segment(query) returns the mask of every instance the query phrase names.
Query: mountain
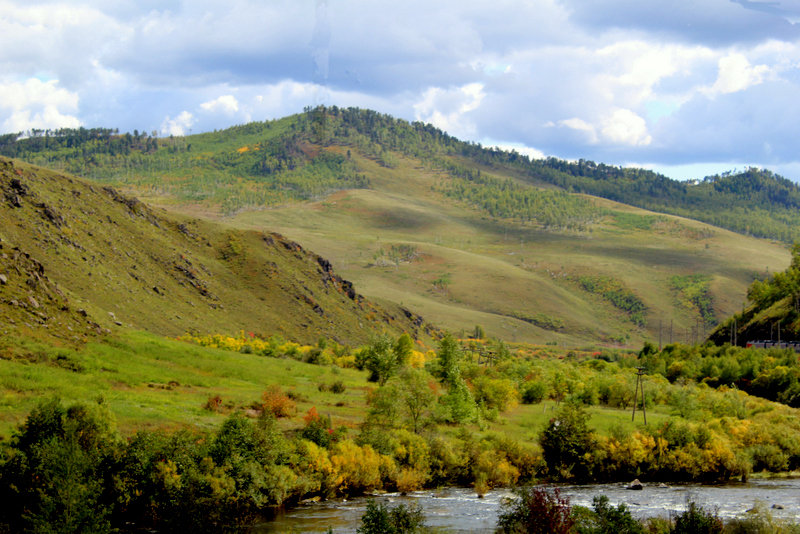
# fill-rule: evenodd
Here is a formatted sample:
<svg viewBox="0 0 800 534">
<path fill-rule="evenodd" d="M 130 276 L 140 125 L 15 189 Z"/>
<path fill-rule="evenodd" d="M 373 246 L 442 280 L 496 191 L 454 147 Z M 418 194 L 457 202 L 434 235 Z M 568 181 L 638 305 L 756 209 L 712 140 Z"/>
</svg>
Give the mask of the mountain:
<svg viewBox="0 0 800 534">
<path fill-rule="evenodd" d="M 524 156 L 460 141 L 429 125 L 410 123 L 368 110 L 315 107 L 295 116 L 185 137 L 158 139 L 142 133 L 122 134 L 102 128 L 43 132 L 25 139 L 10 135 L 0 140 L 0 151 L 49 167 L 69 171 L 141 198 L 145 203 L 187 216 L 216 220 L 227 227 L 260 232 L 276 231 L 323 255 L 345 277 L 354 281 L 365 295 L 381 302 L 394 302 L 421 314 L 433 323 L 464 334 L 479 326 L 488 334 L 506 339 L 573 346 L 593 343 L 636 346 L 644 340 L 699 340 L 721 319 L 741 309 L 749 284 L 766 272 L 782 271 L 790 260 L 784 243 L 754 238 L 755 234 L 788 242 L 797 231 L 796 186 L 768 172 L 752 170 L 736 175 L 712 177 L 695 184 L 679 183 L 649 171 L 625 169 L 585 161 L 531 160 Z M 743 235 L 708 223 L 751 234 Z"/>
<path fill-rule="evenodd" d="M 157 139 L 143 132 L 123 134 L 108 128 L 43 130 L 0 136 L 0 154 L 104 181 L 131 184 L 140 190 L 150 188 L 175 197 L 183 202 L 194 201 L 210 202 L 227 214 L 240 209 L 315 198 L 338 189 L 369 187 L 368 177 L 337 154 L 318 148 L 335 146 L 353 148 L 390 168 L 399 155 L 414 158 L 473 183 L 481 181 L 478 169 L 488 168 L 532 185 L 550 185 L 566 191 L 583 193 L 654 211 L 690 218 L 741 233 L 790 243 L 800 240 L 800 186 L 768 170 L 754 168 L 682 182 L 645 169 L 613 166 L 582 159 L 574 162 L 551 157 L 533 160 L 518 153 L 461 141 L 430 125 L 403 121 L 372 110 L 317 107 L 285 119 L 242 125 L 221 131 L 182 138 Z M 517 216 L 520 210 L 504 210 Z"/>
<path fill-rule="evenodd" d="M 252 332 L 264 335 L 279 334 L 298 341 L 314 342 L 321 336 L 348 343 L 360 343 L 379 330 L 425 336 L 428 328 L 418 316 L 396 306 L 380 306 L 359 295 L 353 285 L 336 274 L 328 261 L 276 233 L 243 231 L 205 221 L 174 216 L 153 208 L 110 187 L 0 157 L 0 335 L 36 337 L 52 342 L 74 344 L 121 327 L 140 329 L 162 335 Z"/>
</svg>

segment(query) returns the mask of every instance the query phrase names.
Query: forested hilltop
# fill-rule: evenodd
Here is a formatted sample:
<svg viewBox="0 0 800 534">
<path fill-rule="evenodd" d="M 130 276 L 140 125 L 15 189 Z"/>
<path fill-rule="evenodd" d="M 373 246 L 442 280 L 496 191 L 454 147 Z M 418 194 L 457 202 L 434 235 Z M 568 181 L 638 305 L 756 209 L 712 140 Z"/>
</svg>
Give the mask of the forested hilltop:
<svg viewBox="0 0 800 534">
<path fill-rule="evenodd" d="M 800 239 L 800 189 L 792 182 L 767 170 L 752 168 L 740 172 L 711 176 L 688 182 L 676 181 L 649 170 L 618 167 L 581 159 L 575 162 L 552 158 L 533 160 L 514 151 L 506 151 L 461 141 L 428 124 L 404 121 L 375 111 L 333 107 L 308 108 L 304 113 L 280 120 L 252 123 L 215 132 L 179 138 L 159 139 L 145 132 L 124 133 L 108 128 L 44 130 L 0 136 L 0 154 L 102 180 L 162 188 L 186 200 L 215 200 L 228 212 L 247 207 L 311 198 L 340 189 L 369 186 L 369 180 L 350 163 L 346 153 L 326 151 L 320 147 L 354 147 L 391 168 L 400 154 L 416 158 L 445 170 L 473 186 L 448 189 L 449 193 L 480 204 L 495 213 L 524 217 L 529 216 L 528 204 L 510 183 L 487 181 L 480 169 L 511 173 L 521 181 L 536 185 L 549 184 L 565 191 L 589 194 L 654 211 L 688 217 L 743 234 L 775 239 L 789 243 Z M 567 220 L 566 226 L 579 225 L 593 214 L 579 213 L 576 221 Z M 201 175 L 190 183 L 177 179 L 190 170 Z M 227 178 L 217 188 L 209 184 L 210 177 Z M 164 176 L 175 177 L 173 183 L 159 184 Z M 485 193 L 486 187 L 502 192 Z"/>
</svg>

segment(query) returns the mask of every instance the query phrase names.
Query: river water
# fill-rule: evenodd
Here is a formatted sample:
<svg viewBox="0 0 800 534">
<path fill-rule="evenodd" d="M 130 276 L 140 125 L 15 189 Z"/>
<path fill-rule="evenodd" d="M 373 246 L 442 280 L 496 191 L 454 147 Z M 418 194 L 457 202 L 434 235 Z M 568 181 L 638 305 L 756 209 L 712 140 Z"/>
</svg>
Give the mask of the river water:
<svg viewBox="0 0 800 534">
<path fill-rule="evenodd" d="M 594 496 L 606 495 L 613 506 L 624 502 L 635 517 L 667 516 L 685 511 L 687 502 L 691 500 L 710 510 L 716 511 L 723 519 L 742 515 L 759 501 L 765 504 L 774 517 L 800 521 L 800 479 L 786 479 L 764 480 L 759 479 L 747 483 L 715 486 L 697 485 L 677 485 L 663 486 L 646 484 L 641 491 L 626 490 L 624 484 L 609 484 L 570 486 L 559 486 L 562 496 L 567 496 L 572 504 L 590 507 Z M 441 490 L 415 492 L 408 495 L 387 494 L 376 497 L 390 505 L 418 503 L 424 511 L 427 525 L 452 533 L 493 532 L 502 501 L 514 494 L 507 490 L 492 491 L 483 498 L 477 498 L 474 492 L 467 488 L 446 488 Z M 365 509 L 368 497 L 349 500 L 335 500 L 298 506 L 280 514 L 272 521 L 256 525 L 251 531 L 258 534 L 324 532 L 330 527 L 337 533 L 355 533 Z"/>
</svg>

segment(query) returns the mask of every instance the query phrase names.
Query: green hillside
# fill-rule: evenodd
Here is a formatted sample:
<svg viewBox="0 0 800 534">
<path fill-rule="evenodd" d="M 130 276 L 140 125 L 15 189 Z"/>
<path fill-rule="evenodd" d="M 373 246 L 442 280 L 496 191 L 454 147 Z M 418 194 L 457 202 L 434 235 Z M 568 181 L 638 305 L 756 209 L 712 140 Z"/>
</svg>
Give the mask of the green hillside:
<svg viewBox="0 0 800 534">
<path fill-rule="evenodd" d="M 88 129 L 34 130 L 29 138 L 16 133 L 0 136 L 0 154 L 97 179 L 151 188 L 177 196 L 180 200 L 210 201 L 225 212 L 321 196 L 338 189 L 369 186 L 369 179 L 339 153 L 318 149 L 334 146 L 353 148 L 391 168 L 399 154 L 416 159 L 480 187 L 486 185 L 480 174 L 481 167 L 535 185 L 550 184 L 566 191 L 584 193 L 655 211 L 695 219 L 743 234 L 780 240 L 789 243 L 800 240 L 800 189 L 796 184 L 767 170 L 754 168 L 681 182 L 645 169 L 617 167 L 582 159 L 574 163 L 552 157 L 535 161 L 516 153 L 463 142 L 427 124 L 406 122 L 374 111 L 335 107 L 307 109 L 305 113 L 280 120 L 246 124 L 221 131 L 182 138 L 157 139 L 143 132 L 120 134 L 115 130 L 100 128 Z M 528 203 L 520 206 L 506 188 L 493 199 L 482 198 L 480 203 L 495 215 L 499 214 L 531 218 Z M 474 201 L 475 192 L 459 184 L 446 188 Z M 544 223 L 556 222 L 549 216 Z"/>
<path fill-rule="evenodd" d="M 174 217 L 121 194 L 114 189 L 0 157 L 0 319 L 0 333 L 4 336 L 28 336 L 69 344 L 82 343 L 89 337 L 121 328 L 134 328 L 172 337 L 185 333 L 233 333 L 241 331 L 285 335 L 299 341 L 314 342 L 321 336 L 352 343 L 365 341 L 372 331 L 408 332 L 425 337 L 424 324 L 409 311 L 376 305 L 358 294 L 352 284 L 335 273 L 328 261 L 278 234 L 237 230 L 198 220 Z"/>
<path fill-rule="evenodd" d="M 702 338 L 716 323 L 742 307 L 748 285 L 760 275 L 785 268 L 790 258 L 783 244 L 753 238 L 688 219 L 631 207 L 637 206 L 703 220 L 740 231 L 788 240 L 794 233 L 796 186 L 762 171 L 709 179 L 691 186 L 646 171 L 623 169 L 582 161 L 575 164 L 552 159 L 532 161 L 520 155 L 464 143 L 428 125 L 407 122 L 362 109 L 317 108 L 292 117 L 181 138 L 156 139 L 141 133 L 120 135 L 108 129 L 49 131 L 24 140 L 9 135 L 0 144 L 5 153 L 111 184 L 154 205 L 191 216 L 215 219 L 230 227 L 265 232 L 276 231 L 322 255 L 368 297 L 405 306 L 438 325 L 457 332 L 481 325 L 489 334 L 511 340 L 574 345 L 597 343 L 636 346 L 646 339 L 692 341 Z"/>
<path fill-rule="evenodd" d="M 748 305 L 721 323 L 713 332 L 710 339 L 719 345 L 728 342 L 743 345 L 747 342 L 756 340 L 795 341 L 800 339 L 800 245 L 793 246 L 791 263 L 785 270 L 761 277 L 750 286 L 747 293 Z"/>
</svg>

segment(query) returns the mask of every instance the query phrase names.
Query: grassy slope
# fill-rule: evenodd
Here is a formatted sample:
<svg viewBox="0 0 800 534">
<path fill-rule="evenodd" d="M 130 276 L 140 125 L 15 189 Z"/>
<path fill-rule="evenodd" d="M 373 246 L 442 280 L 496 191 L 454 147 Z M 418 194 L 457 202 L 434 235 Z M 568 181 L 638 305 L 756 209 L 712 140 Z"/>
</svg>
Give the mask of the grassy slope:
<svg viewBox="0 0 800 534">
<path fill-rule="evenodd" d="M 165 335 L 178 335 L 188 331 L 203 333 L 234 333 L 242 330 L 284 335 L 308 343 L 322 336 L 353 343 L 365 341 L 373 330 L 421 332 L 400 309 L 380 307 L 362 298 L 320 258 L 278 235 L 259 232 L 240 232 L 202 221 L 176 219 L 108 189 L 71 177 L 0 158 L 0 244 L 3 261 L 0 270 L 8 282 L 0 285 L 0 334 L 34 336 L 70 343 L 82 342 L 86 336 L 121 327 L 131 327 Z"/>
<path fill-rule="evenodd" d="M 201 347 L 141 332 L 126 332 L 120 335 L 91 342 L 80 349 L 58 349 L 48 345 L 6 338 L 0 342 L 5 357 L 0 360 L 0 436 L 8 437 L 13 427 L 23 419 L 40 398 L 55 394 L 66 401 L 88 401 L 102 398 L 116 416 L 121 429 L 127 435 L 144 428 L 179 428 L 186 427 L 215 428 L 232 409 L 243 409 L 260 400 L 262 392 L 271 384 L 280 384 L 284 391 L 294 391 L 302 400 L 296 406 L 301 416 L 313 405 L 323 414 L 332 413 L 336 423 L 353 426 L 362 419 L 364 404 L 365 372 L 306 364 L 292 360 L 282 360 Z M 348 388 L 343 394 L 322 393 L 316 388 L 319 383 L 329 383 L 341 379 Z M 219 394 L 226 411 L 217 413 L 203 409 L 207 399 Z M 300 425 L 298 419 L 286 425 Z"/>
<path fill-rule="evenodd" d="M 232 226 L 247 228 L 273 228 L 323 254 L 370 297 L 404 303 L 439 325 L 456 330 L 482 325 L 489 334 L 517 341 L 557 342 L 566 344 L 608 342 L 628 336 L 627 342 L 633 346 L 648 338 L 658 340 L 660 323 L 666 342 L 671 321 L 675 341 L 696 325 L 696 311 L 682 306 L 668 282 L 672 275 L 710 274 L 716 315 L 721 318 L 740 308 L 748 285 L 756 273 L 783 268 L 788 262 L 788 253 L 782 245 L 746 237 L 690 220 L 654 214 L 604 200 L 596 201 L 612 210 L 654 218 L 649 231 L 620 224 L 610 215 L 586 233 L 546 231 L 512 221 L 494 221 L 479 212 L 432 194 L 430 188 L 441 176 L 422 169 L 414 159 L 400 159 L 395 169 L 387 169 L 365 157 L 356 162 L 371 178 L 372 189 L 340 192 L 322 201 L 241 213 L 225 221 Z M 649 308 L 647 329 L 638 328 L 621 312 L 596 295 L 587 294 L 570 278 L 582 274 L 604 275 L 619 279 L 639 296 Z M 422 256 L 416 261 L 388 267 L 374 267 L 374 253 L 400 243 L 416 245 Z M 563 322 L 564 327 L 553 332 L 511 317 L 514 312 L 546 315 Z M 445 292 L 434 288 L 432 282 L 444 273 L 452 273 L 450 285 Z"/>
<path fill-rule="evenodd" d="M 244 409 L 261 400 L 261 395 L 271 384 L 279 384 L 284 392 L 292 392 L 297 399 L 295 416 L 281 421 L 284 429 L 297 428 L 303 424 L 302 417 L 313 405 L 322 415 L 331 415 L 334 425 L 356 429 L 366 414 L 366 393 L 376 386 L 366 381 L 367 372 L 304 363 L 289 359 L 279 359 L 203 347 L 142 332 L 127 331 L 88 343 L 79 349 L 58 348 L 45 344 L 8 338 L 0 340 L 0 350 L 4 357 L 0 361 L 0 439 L 9 437 L 13 429 L 43 397 L 56 395 L 67 403 L 102 399 L 115 415 L 122 433 L 128 435 L 145 428 L 189 428 L 213 429 L 233 410 Z M 489 427 L 518 438 L 535 440 L 556 409 L 552 400 L 539 405 L 519 405 Z M 591 426 L 606 435 L 613 426 L 633 431 L 641 425 L 641 418 L 631 423 L 629 410 L 598 406 L 590 408 Z M 670 408 L 661 405 L 648 409 L 648 422 L 657 426 L 670 417 Z M 340 380 L 347 386 L 344 393 L 319 392 L 319 383 L 329 384 Z M 223 410 L 216 412 L 203 409 L 208 399 L 217 395 L 221 396 Z"/>
<path fill-rule="evenodd" d="M 294 183 L 289 175 L 236 175 L 242 168 L 225 164 L 259 154 L 259 146 L 298 134 L 308 117 L 302 115 L 265 123 L 256 123 L 218 132 L 160 141 L 159 151 L 106 162 L 103 167 L 87 167 L 87 175 L 114 182 L 155 205 L 194 216 L 222 219 L 229 227 L 280 232 L 328 258 L 345 277 L 354 280 L 361 292 L 384 303 L 402 303 L 436 324 L 457 331 L 481 324 L 489 334 L 512 340 L 580 345 L 591 343 L 638 345 L 645 339 L 667 341 L 672 324 L 673 339 L 685 340 L 698 323 L 699 312 L 669 286 L 672 275 L 707 275 L 716 318 L 721 319 L 741 308 L 747 287 L 756 274 L 785 268 L 789 254 L 781 244 L 750 238 L 684 219 L 654 214 L 605 200 L 593 199 L 611 212 L 585 232 L 549 231 L 515 221 L 499 219 L 431 190 L 451 178 L 445 173 L 431 169 L 439 165 L 391 152 L 392 169 L 379 164 L 373 142 L 369 158 L 356 142 L 339 146 L 334 136 L 325 151 L 353 154 L 346 166 L 369 177 L 370 188 L 331 192 L 313 189 L 313 177 L 306 176 Z M 621 282 L 648 307 L 644 329 L 600 296 L 586 292 L 575 280 L 580 276 L 607 276 Z M 480 165 L 439 147 L 438 157 L 530 188 L 532 178 L 517 167 Z M 286 197 L 280 207 L 240 211 L 235 216 L 222 218 L 228 198 L 245 201 L 249 190 L 257 200 L 259 191 Z M 387 267 L 374 267 L 374 254 L 395 244 L 413 244 L 421 253 L 418 261 Z M 297 144 L 303 154 L 320 154 L 320 147 L 310 142 L 311 134 Z M 557 326 L 549 329 L 513 317 L 538 317 Z M 449 272 L 451 283 L 445 290 L 435 289 L 432 282 Z M 632 214 L 644 227 L 621 220 L 618 213 Z M 536 185 L 553 190 L 554 185 L 534 181 Z"/>
</svg>

